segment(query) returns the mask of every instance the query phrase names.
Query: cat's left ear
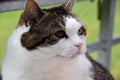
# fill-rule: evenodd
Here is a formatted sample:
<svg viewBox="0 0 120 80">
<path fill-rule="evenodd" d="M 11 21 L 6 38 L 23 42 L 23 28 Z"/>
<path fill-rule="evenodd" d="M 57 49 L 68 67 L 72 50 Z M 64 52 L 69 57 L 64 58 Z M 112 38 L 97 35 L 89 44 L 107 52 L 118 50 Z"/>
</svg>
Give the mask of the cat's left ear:
<svg viewBox="0 0 120 80">
<path fill-rule="evenodd" d="M 20 19 L 19 24 L 20 25 L 21 24 L 22 26 L 24 20 L 24 24 L 27 24 L 28 22 L 31 23 L 32 21 L 32 23 L 41 18 L 44 14 L 43 10 L 41 9 L 37 3 L 33 0 L 27 0 L 27 2 L 23 13 Z"/>
<path fill-rule="evenodd" d="M 71 12 L 73 8 L 74 4 L 76 1 L 77 0 L 69 0 L 64 4 L 62 6 L 66 11 Z"/>
</svg>

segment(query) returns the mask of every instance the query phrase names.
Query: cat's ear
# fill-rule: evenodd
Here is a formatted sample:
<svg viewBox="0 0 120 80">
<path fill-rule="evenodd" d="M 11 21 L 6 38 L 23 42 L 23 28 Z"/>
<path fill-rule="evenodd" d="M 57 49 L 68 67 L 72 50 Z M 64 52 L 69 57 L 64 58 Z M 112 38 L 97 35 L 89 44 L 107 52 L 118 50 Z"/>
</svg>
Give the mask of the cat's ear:
<svg viewBox="0 0 120 80">
<path fill-rule="evenodd" d="M 43 13 L 42 8 L 41 10 L 37 3 L 33 0 L 27 0 L 26 6 L 22 15 L 22 16 L 26 22 L 34 20 L 36 20 L 44 15 L 44 11 Z"/>
<path fill-rule="evenodd" d="M 64 4 L 62 6 L 66 11 L 71 12 L 73 8 L 74 4 L 76 0 L 69 0 Z"/>
</svg>

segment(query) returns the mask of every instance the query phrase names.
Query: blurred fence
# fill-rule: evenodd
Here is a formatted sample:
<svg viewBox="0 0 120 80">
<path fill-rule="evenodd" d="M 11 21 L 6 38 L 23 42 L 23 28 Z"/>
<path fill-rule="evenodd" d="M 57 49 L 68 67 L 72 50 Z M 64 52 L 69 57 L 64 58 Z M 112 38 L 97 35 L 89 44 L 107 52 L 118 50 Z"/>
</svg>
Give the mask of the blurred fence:
<svg viewBox="0 0 120 80">
<path fill-rule="evenodd" d="M 0 73 L 0 80 L 2 80 L 2 77 Z"/>
<path fill-rule="evenodd" d="M 15 10 L 23 9 L 25 5 L 26 0 L 0 0 L 0 12 L 6 11 Z M 36 0 L 37 3 L 41 5 L 39 6 L 46 6 L 58 4 L 64 3 L 68 0 Z M 94 1 L 92 0 L 77 0 L 80 1 Z M 11 7 L 11 5 L 12 5 L 12 6 Z"/>
<path fill-rule="evenodd" d="M 107 69 L 109 69 L 110 61 L 111 53 L 111 49 L 113 45 L 120 43 L 120 36 L 113 37 L 112 35 L 113 31 L 113 26 L 114 20 L 115 10 L 116 0 L 104 0 L 100 3 L 103 5 L 100 5 L 101 9 L 101 13 L 100 15 L 101 17 L 100 22 L 101 20 L 100 26 L 99 41 L 97 41 L 93 43 L 88 45 L 88 48 L 91 48 L 95 50 L 96 52 L 97 50 L 99 54 L 98 55 L 98 61 L 104 65 Z M 22 9 L 24 8 L 26 0 L 0 0 L 0 12 L 10 11 Z M 40 6 L 45 6 L 64 3 L 68 0 L 36 0 L 39 5 L 40 3 Z M 77 0 L 80 1 L 94 1 L 92 0 Z M 100 59 L 102 56 L 102 60 Z M 101 0 L 97 0 L 99 1 Z M 1 76 L 0 79 L 1 80 Z"/>
</svg>

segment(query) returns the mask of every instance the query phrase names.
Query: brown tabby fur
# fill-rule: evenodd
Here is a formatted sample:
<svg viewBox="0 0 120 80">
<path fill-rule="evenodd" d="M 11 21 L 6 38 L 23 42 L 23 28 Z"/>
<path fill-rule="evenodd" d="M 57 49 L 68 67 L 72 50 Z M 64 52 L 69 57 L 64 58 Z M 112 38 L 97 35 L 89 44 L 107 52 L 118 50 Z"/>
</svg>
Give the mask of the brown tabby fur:
<svg viewBox="0 0 120 80">
<path fill-rule="evenodd" d="M 91 61 L 94 68 L 94 70 L 93 70 L 95 74 L 94 75 L 94 80 L 114 80 L 112 76 L 107 69 L 100 64 L 94 60 L 88 55 L 87 56 L 90 61 Z"/>
</svg>

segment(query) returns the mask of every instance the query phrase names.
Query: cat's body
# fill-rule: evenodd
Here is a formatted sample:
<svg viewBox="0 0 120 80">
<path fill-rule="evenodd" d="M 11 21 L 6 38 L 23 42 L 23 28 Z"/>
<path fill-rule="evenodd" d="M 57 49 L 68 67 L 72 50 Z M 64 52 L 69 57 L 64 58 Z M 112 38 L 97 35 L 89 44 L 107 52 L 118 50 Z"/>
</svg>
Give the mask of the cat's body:
<svg viewBox="0 0 120 80">
<path fill-rule="evenodd" d="M 21 27 L 17 28 L 13 33 L 9 40 L 7 50 L 6 56 L 3 65 L 3 79 L 6 80 L 25 80 L 79 80 L 93 80 L 93 79 L 89 77 L 93 76 L 93 74 L 91 70 L 92 66 L 92 65 L 87 58 L 88 57 L 84 54 L 85 55 L 81 55 L 74 59 L 74 56 L 72 60 L 68 58 L 60 57 L 62 56 L 56 55 L 55 56 L 48 54 L 43 53 L 45 52 L 39 52 L 39 50 L 30 51 L 30 52 L 21 46 L 20 39 L 21 35 L 25 32 L 29 30 L 29 28 L 24 26 Z M 49 52 L 53 54 L 54 51 Z M 17 48 L 16 46 L 17 44 Z M 47 52 L 47 49 L 46 50 Z M 9 53 L 10 52 L 12 53 Z M 9 63 L 6 63 L 7 62 Z"/>
<path fill-rule="evenodd" d="M 6 54 L 4 59 L 3 62 L 2 72 L 3 80 L 113 80 L 112 76 L 109 73 L 109 72 L 100 65 L 90 58 L 86 53 L 86 39 L 85 34 L 86 36 L 86 31 L 82 23 L 71 13 L 70 12 L 72 8 L 74 1 L 75 0 L 70 0 L 65 4 L 59 7 L 54 8 L 47 10 L 43 10 L 39 9 L 38 5 L 32 0 L 28 0 L 24 13 L 22 15 L 17 28 L 15 30 L 9 39 L 8 42 Z"/>
</svg>

